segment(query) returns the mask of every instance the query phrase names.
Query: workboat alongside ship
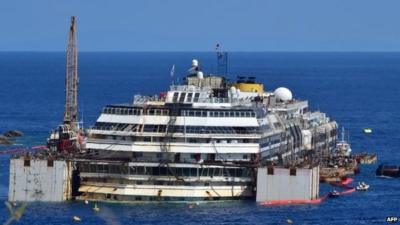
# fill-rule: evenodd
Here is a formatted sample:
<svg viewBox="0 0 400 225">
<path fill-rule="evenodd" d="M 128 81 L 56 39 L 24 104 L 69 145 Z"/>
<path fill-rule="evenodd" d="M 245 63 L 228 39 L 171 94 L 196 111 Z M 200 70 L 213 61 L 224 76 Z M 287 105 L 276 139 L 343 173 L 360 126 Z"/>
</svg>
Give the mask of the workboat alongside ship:
<svg viewBox="0 0 400 225">
<path fill-rule="evenodd" d="M 279 87 L 272 91 L 265 91 L 264 85 L 251 76 L 238 76 L 236 81 L 230 81 L 227 72 L 226 52 L 217 52 L 218 65 L 224 67 L 222 75 L 204 74 L 198 60 L 193 59 L 190 70 L 181 83 L 173 83 L 167 91 L 151 96 L 136 95 L 131 103 L 107 105 L 103 109 L 95 124 L 85 131 L 79 126 L 78 119 L 77 95 L 78 91 L 77 56 L 75 33 L 75 20 L 73 16 L 71 26 L 67 57 L 66 100 L 63 124 L 51 134 L 48 140 L 48 149 L 35 155 L 15 155 L 10 164 L 10 186 L 9 197 L 10 201 L 17 201 L 22 199 L 43 200 L 46 195 L 42 185 L 30 181 L 52 182 L 61 189 L 60 197 L 48 196 L 50 200 L 65 200 L 72 199 L 124 201 L 170 200 L 170 201 L 241 199 L 255 197 L 258 168 L 268 166 L 267 175 L 274 175 L 273 165 L 289 168 L 290 176 L 296 176 L 296 167 L 313 168 L 321 164 L 321 159 L 330 157 L 339 153 L 348 156 L 351 147 L 343 140 L 337 144 L 337 123 L 319 111 L 311 111 L 307 101 L 295 99 L 288 88 Z M 47 175 L 40 175 L 40 171 L 53 167 L 55 172 Z M 317 170 L 307 171 L 314 178 L 305 178 L 318 181 L 319 176 L 315 176 Z M 29 189 L 20 189 L 22 184 L 38 185 Z M 318 188 L 313 186 L 313 196 L 318 195 Z M 27 172 L 21 168 L 31 167 L 35 171 Z M 61 182 L 56 179 L 66 176 Z M 45 164 L 39 160 L 47 160 Z"/>
</svg>

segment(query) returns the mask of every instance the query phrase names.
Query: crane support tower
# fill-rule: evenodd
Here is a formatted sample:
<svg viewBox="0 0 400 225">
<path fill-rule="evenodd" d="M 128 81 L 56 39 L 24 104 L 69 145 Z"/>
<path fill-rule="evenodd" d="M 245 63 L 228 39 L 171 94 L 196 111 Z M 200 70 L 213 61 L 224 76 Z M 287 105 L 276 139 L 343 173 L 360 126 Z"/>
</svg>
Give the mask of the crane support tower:
<svg viewBox="0 0 400 225">
<path fill-rule="evenodd" d="M 67 49 L 67 54 L 66 77 L 66 98 L 64 116 L 64 124 L 69 124 L 73 130 L 77 130 L 78 126 L 78 84 L 79 80 L 78 75 L 78 55 L 76 35 L 76 17 L 72 15 L 71 19 L 71 23 L 69 31 L 69 35 Z"/>
</svg>

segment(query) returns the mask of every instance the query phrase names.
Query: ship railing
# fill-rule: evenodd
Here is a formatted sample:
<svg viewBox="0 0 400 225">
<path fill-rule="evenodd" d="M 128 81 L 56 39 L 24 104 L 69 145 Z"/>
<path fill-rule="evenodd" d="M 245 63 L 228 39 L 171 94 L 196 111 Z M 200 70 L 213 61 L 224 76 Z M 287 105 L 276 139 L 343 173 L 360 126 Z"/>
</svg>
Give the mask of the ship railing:
<svg viewBox="0 0 400 225">
<path fill-rule="evenodd" d="M 223 138 L 227 138 L 231 139 L 238 138 L 238 139 L 243 138 L 260 138 L 261 135 L 265 135 L 265 133 L 258 132 L 250 133 L 244 133 L 246 132 L 238 133 L 203 133 L 185 133 L 175 132 L 172 136 L 172 137 L 177 138 L 210 138 L 214 137 Z M 123 138 L 127 137 L 133 135 L 137 137 L 148 137 L 150 136 L 156 138 L 163 138 L 165 137 L 165 133 L 148 132 L 144 133 L 129 132 L 121 131 L 117 132 L 113 130 L 111 134 L 106 131 L 101 131 L 99 132 L 93 132 L 93 134 L 104 134 L 121 135 L 121 140 L 107 139 L 98 139 L 101 140 L 124 141 Z M 94 139 L 93 136 L 89 136 L 90 140 Z M 153 142 L 157 142 L 159 141 L 155 141 Z"/>
<path fill-rule="evenodd" d="M 201 87 L 190 85 L 171 85 L 170 87 L 170 91 L 176 91 L 193 92 L 208 92 L 212 90 L 212 88 L 207 86 L 203 87 Z"/>
</svg>

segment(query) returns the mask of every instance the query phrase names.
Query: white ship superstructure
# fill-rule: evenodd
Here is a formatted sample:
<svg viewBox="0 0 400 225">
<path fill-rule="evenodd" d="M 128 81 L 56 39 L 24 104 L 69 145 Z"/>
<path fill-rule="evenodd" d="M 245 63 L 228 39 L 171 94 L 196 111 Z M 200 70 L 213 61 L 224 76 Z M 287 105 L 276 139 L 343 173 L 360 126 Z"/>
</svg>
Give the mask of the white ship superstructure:
<svg viewBox="0 0 400 225">
<path fill-rule="evenodd" d="M 135 96 L 133 104 L 117 105 L 109 105 L 104 108 L 95 125 L 89 130 L 86 145 L 86 156 L 78 162 L 81 180 L 79 189 L 84 199 L 94 199 L 126 201 L 139 200 L 186 200 L 190 199 L 205 200 L 232 199 L 254 197 L 255 167 L 261 163 L 283 163 L 295 160 L 297 155 L 315 151 L 329 151 L 335 146 L 336 136 L 336 123 L 331 121 L 321 112 L 308 112 L 308 101 L 293 100 L 291 91 L 285 88 L 279 88 L 273 92 L 266 92 L 261 84 L 251 77 L 240 77 L 236 83 L 227 83 L 223 77 L 210 75 L 205 77 L 197 68 L 198 64 L 195 60 L 193 65 L 196 69 L 186 77 L 184 84 L 171 86 L 169 91 L 155 96 Z"/>
</svg>

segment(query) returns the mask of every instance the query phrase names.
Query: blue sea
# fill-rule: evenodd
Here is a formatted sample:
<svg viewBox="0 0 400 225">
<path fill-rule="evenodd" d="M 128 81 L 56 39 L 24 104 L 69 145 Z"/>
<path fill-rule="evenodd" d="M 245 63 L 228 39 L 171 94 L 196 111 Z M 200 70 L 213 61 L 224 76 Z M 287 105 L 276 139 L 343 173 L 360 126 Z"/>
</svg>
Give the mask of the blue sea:
<svg viewBox="0 0 400 225">
<path fill-rule="evenodd" d="M 281 86 L 288 87 L 297 99 L 307 99 L 312 109 L 325 112 L 349 131 L 353 152 L 377 152 L 380 161 L 400 165 L 400 53 L 229 53 L 229 79 L 235 79 L 237 75 L 256 76 L 258 80 L 264 83 L 267 90 L 272 90 Z M 287 219 L 291 219 L 294 224 L 385 224 L 387 216 L 400 216 L 400 179 L 379 178 L 375 176 L 376 165 L 366 165 L 361 167 L 361 173 L 355 177 L 355 182 L 363 181 L 371 185 L 370 190 L 328 200 L 318 205 L 275 206 L 267 207 L 260 206 L 252 201 L 236 201 L 201 203 L 190 209 L 187 203 L 99 203 L 100 213 L 94 213 L 89 206 L 81 202 L 53 203 L 30 203 L 22 219 L 15 224 L 74 224 L 72 217 L 76 215 L 82 218 L 81 224 L 277 224 L 287 224 Z M 62 120 L 64 99 L 65 65 L 65 53 L 59 52 L 1 52 L 0 57 L 0 133 L 12 129 L 20 130 L 26 133 L 24 137 L 17 139 L 17 145 L 9 147 L 0 147 L 0 150 L 44 144 L 50 130 L 57 127 Z M 202 70 L 206 73 L 216 73 L 217 68 L 215 53 L 88 53 L 80 53 L 79 64 L 80 87 L 79 96 L 80 113 L 86 127 L 94 123 L 102 108 L 106 104 L 131 102 L 135 94 L 155 94 L 165 90 L 172 81 L 170 74 L 171 66 L 175 64 L 175 78 L 182 79 L 194 58 L 199 60 Z M 0 155 L 0 202 L 6 202 L 8 191 L 9 156 Z M 4 205 L 0 203 L 0 225 L 9 217 Z M 362 129 L 368 127 L 374 131 L 371 135 L 364 134 Z M 330 186 L 322 185 L 321 194 L 331 190 Z"/>
</svg>

